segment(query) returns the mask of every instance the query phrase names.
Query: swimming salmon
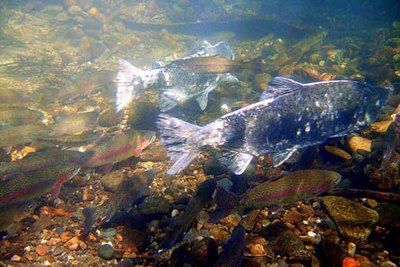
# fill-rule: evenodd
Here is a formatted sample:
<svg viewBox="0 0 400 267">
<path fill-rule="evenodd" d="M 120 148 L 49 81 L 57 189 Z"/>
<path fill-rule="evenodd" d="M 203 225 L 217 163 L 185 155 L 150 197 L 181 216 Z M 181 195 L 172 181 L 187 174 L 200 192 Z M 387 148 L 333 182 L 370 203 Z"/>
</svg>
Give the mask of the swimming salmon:
<svg viewBox="0 0 400 267">
<path fill-rule="evenodd" d="M 277 77 L 269 83 L 269 89 L 261 96 L 261 101 L 227 114 L 203 127 L 191 124 L 165 114 L 160 115 L 157 124 L 161 134 L 161 141 L 166 147 L 170 158 L 174 163 L 167 173 L 171 175 L 178 173 L 194 160 L 204 147 L 211 147 L 219 151 L 218 156 L 219 160 L 233 172 L 239 174 L 243 173 L 253 157 L 267 153 L 271 153 L 273 158 L 273 165 L 278 166 L 287 160 L 296 150 L 325 142 L 328 138 L 344 136 L 366 126 L 375 120 L 388 97 L 389 90 L 372 86 L 349 80 L 341 80 L 303 84 L 287 78 Z"/>
</svg>

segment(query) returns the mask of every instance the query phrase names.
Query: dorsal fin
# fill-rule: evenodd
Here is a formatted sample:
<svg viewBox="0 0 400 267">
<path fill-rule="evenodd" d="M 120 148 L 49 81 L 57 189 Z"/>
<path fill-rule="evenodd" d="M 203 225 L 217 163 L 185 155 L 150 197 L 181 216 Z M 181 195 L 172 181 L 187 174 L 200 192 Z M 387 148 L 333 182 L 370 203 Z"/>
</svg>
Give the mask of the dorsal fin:
<svg viewBox="0 0 400 267">
<path fill-rule="evenodd" d="M 290 93 L 299 89 L 303 87 L 303 84 L 300 83 L 291 79 L 283 77 L 275 77 L 269 84 L 268 89 L 262 93 L 261 98 L 260 96 L 260 101 L 263 101 L 267 99 L 274 98 L 278 96 Z"/>
</svg>

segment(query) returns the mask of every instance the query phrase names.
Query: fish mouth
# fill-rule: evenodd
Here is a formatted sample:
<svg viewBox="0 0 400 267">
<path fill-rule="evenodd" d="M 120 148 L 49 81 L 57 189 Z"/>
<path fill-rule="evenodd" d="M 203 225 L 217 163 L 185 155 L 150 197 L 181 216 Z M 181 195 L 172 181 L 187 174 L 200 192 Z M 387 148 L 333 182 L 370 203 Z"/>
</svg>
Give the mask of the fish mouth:
<svg viewBox="0 0 400 267">
<path fill-rule="evenodd" d="M 336 185 L 340 184 L 343 180 L 343 178 L 341 174 L 337 174 L 337 177 L 335 183 Z"/>
</svg>

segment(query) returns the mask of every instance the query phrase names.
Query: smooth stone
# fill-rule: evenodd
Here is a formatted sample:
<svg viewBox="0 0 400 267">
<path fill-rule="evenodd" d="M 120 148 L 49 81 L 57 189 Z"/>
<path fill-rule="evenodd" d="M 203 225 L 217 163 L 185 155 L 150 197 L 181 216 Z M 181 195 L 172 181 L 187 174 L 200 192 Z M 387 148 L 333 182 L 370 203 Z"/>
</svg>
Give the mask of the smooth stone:
<svg viewBox="0 0 400 267">
<path fill-rule="evenodd" d="M 105 190 L 109 192 L 115 192 L 123 180 L 126 178 L 126 174 L 121 170 L 115 170 L 117 171 L 112 171 L 112 172 L 106 175 L 104 175 L 101 179 L 101 184 L 103 185 Z"/>
<path fill-rule="evenodd" d="M 113 257 L 114 253 L 114 249 L 112 245 L 108 244 L 104 244 L 100 246 L 98 250 L 98 256 L 102 258 L 103 259 L 107 260 L 111 260 Z"/>
</svg>

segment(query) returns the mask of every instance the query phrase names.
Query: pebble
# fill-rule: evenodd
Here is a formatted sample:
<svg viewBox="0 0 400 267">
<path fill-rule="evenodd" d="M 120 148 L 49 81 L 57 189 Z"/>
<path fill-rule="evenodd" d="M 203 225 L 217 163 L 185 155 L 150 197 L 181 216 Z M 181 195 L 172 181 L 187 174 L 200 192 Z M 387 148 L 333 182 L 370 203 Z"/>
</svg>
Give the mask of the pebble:
<svg viewBox="0 0 400 267">
<path fill-rule="evenodd" d="M 72 251 L 77 250 L 77 249 L 79 246 L 79 244 L 78 243 L 74 243 L 72 244 L 67 248 Z"/>
<path fill-rule="evenodd" d="M 370 261 L 368 257 L 362 255 L 356 254 L 354 256 L 356 260 L 360 263 L 360 266 L 365 267 L 374 267 L 375 265 Z"/>
<path fill-rule="evenodd" d="M 11 258 L 11 261 L 15 262 L 19 262 L 21 259 L 21 257 L 17 255 L 13 255 Z"/>
<path fill-rule="evenodd" d="M 61 246 L 59 246 L 55 248 L 53 252 L 53 255 L 56 256 L 60 255 L 65 251 L 63 247 Z"/>
<path fill-rule="evenodd" d="M 232 228 L 236 227 L 240 222 L 241 220 L 241 216 L 239 214 L 235 213 L 229 215 L 228 216 L 221 220 L 221 223 L 226 226 Z"/>
<path fill-rule="evenodd" d="M 354 257 L 356 250 L 356 244 L 355 244 L 351 242 L 347 244 L 347 252 L 349 256 Z"/>
<path fill-rule="evenodd" d="M 116 234 L 116 229 L 114 228 L 105 228 L 101 230 L 101 235 L 106 238 L 110 238 L 115 236 Z"/>
<path fill-rule="evenodd" d="M 35 251 L 39 256 L 43 256 L 47 254 L 48 250 L 48 247 L 43 245 L 38 245 L 37 247 L 36 245 Z"/>
<path fill-rule="evenodd" d="M 265 256 L 266 254 L 264 247 L 262 244 L 251 244 L 247 246 L 252 256 L 258 257 L 261 256 Z"/>
<path fill-rule="evenodd" d="M 104 244 L 99 247 L 98 252 L 99 257 L 103 258 L 101 259 L 109 260 L 113 258 L 114 250 L 113 246 L 109 244 Z"/>
<path fill-rule="evenodd" d="M 82 12 L 82 9 L 78 6 L 74 5 L 72 6 L 68 9 L 68 10 L 70 14 L 74 15 L 78 14 Z"/>
<path fill-rule="evenodd" d="M 380 267 L 396 267 L 398 266 L 394 263 L 390 261 L 386 261 L 382 262 L 379 266 Z"/>
<path fill-rule="evenodd" d="M 178 215 L 179 213 L 180 212 L 176 209 L 174 209 L 173 211 L 172 209 L 171 216 L 172 217 L 174 217 Z"/>
<path fill-rule="evenodd" d="M 115 170 L 117 171 L 112 171 L 112 172 L 108 174 L 103 176 L 101 179 L 101 183 L 104 187 L 105 190 L 109 192 L 115 192 L 122 181 L 126 178 L 126 174 L 121 170 Z"/>
<path fill-rule="evenodd" d="M 369 152 L 371 152 L 371 148 L 372 140 L 363 137 L 357 136 L 352 136 L 348 138 L 348 145 L 350 150 L 354 153 L 358 152 L 357 151 L 357 150 L 361 150 Z"/>
</svg>

